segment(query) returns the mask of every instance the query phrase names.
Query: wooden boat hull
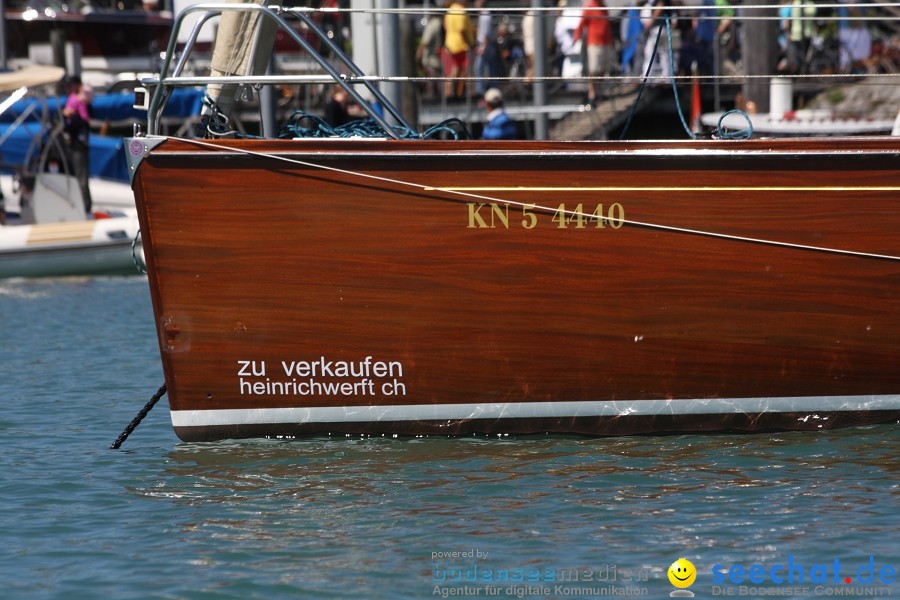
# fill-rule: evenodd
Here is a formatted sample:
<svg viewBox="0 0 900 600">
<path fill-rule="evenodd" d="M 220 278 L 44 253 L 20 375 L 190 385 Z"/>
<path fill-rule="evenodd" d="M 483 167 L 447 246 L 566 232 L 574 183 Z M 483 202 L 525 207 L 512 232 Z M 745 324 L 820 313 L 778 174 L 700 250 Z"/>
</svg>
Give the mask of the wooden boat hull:
<svg viewBox="0 0 900 600">
<path fill-rule="evenodd" d="M 811 430 L 899 420 L 900 407 L 900 140 L 893 138 L 683 143 L 316 141 L 185 141 L 138 138 L 128 146 L 139 161 L 134 182 L 174 428 L 183 440 L 332 433 L 436 434 L 557 432 L 608 435 L 697 431 Z"/>
</svg>

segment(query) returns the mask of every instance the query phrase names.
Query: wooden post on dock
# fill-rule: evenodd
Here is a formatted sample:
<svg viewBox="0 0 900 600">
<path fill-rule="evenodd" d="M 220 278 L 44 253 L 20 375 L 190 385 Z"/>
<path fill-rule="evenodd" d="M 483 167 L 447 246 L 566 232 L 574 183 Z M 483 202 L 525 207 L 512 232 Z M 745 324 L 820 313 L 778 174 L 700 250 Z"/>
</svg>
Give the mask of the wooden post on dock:
<svg viewBox="0 0 900 600">
<path fill-rule="evenodd" d="M 389 11 L 376 16 L 377 38 L 377 45 L 382 64 L 380 70 L 374 72 L 378 75 L 396 77 L 401 75 L 401 64 L 400 37 L 399 14 L 395 12 L 398 8 L 398 0 L 381 0 L 377 3 L 377 7 Z M 394 82 L 387 82 L 377 85 L 389 102 L 399 109 L 402 109 L 402 101 L 401 84 Z"/>
<path fill-rule="evenodd" d="M 416 77 L 416 63 L 415 54 L 416 50 L 415 37 L 415 15 L 404 14 L 400 20 L 400 73 L 405 76 Z M 418 126 L 418 108 L 416 84 L 412 82 L 402 83 L 402 103 L 399 107 L 404 116 L 411 125 Z M 406 8 L 406 0 L 400 0 L 400 8 Z"/>
<path fill-rule="evenodd" d="M 53 64 L 66 70 L 66 78 L 56 84 L 58 94 L 63 96 L 66 92 L 67 79 L 74 74 L 67 69 L 66 52 L 66 42 L 67 38 L 66 33 L 61 28 L 55 27 L 50 30 L 49 37 L 52 55 Z"/>
<path fill-rule="evenodd" d="M 547 62 L 547 34 L 546 19 L 547 13 L 541 10 L 535 10 L 534 15 L 534 74 L 533 93 L 534 105 L 542 107 L 546 104 L 546 79 L 545 81 Z M 546 112 L 538 112 L 535 116 L 534 140 L 545 140 L 548 136 L 548 121 Z M 531 4 L 532 8 L 541 9 L 544 4 L 543 0 L 532 0 Z"/>
<path fill-rule="evenodd" d="M 0 0 L 0 69 L 6 69 L 8 60 L 7 35 L 5 21 L 6 21 L 5 17 L 6 13 L 5 0 Z"/>
<path fill-rule="evenodd" d="M 261 123 L 260 121 L 260 136 L 268 138 L 274 138 L 278 136 L 277 121 L 277 105 L 276 90 L 274 86 L 269 85 L 261 86 L 259 94 L 260 110 Z M 275 73 L 276 67 L 274 52 L 269 61 L 266 72 L 267 76 Z"/>
<path fill-rule="evenodd" d="M 742 47 L 742 54 L 745 64 L 747 74 L 751 76 L 770 75 L 774 72 L 777 60 L 777 19 L 761 19 L 749 18 L 744 23 L 744 33 Z M 753 78 L 745 81 L 743 87 L 743 94 L 746 101 L 751 101 L 755 104 L 757 112 L 764 113 L 769 112 L 769 78 Z M 768 8 L 738 9 L 749 17 L 757 17 L 761 16 L 772 17 L 777 16 L 777 8 Z"/>
</svg>

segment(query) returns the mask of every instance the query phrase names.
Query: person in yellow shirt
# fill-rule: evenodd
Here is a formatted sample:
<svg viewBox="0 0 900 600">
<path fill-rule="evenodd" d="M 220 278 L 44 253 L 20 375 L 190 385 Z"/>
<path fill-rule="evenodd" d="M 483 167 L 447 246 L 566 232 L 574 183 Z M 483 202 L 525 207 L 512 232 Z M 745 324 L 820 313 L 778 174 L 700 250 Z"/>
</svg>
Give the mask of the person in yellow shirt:
<svg viewBox="0 0 900 600">
<path fill-rule="evenodd" d="M 455 82 L 453 78 L 466 75 L 468 71 L 468 55 L 475 42 L 475 29 L 472 21 L 465 11 L 467 0 L 453 0 L 444 18 L 444 48 L 447 55 L 447 74 L 449 78 L 445 83 L 445 92 L 448 97 L 460 97 L 464 95 L 466 82 L 461 79 Z M 456 91 L 453 95 L 454 83 Z"/>
</svg>

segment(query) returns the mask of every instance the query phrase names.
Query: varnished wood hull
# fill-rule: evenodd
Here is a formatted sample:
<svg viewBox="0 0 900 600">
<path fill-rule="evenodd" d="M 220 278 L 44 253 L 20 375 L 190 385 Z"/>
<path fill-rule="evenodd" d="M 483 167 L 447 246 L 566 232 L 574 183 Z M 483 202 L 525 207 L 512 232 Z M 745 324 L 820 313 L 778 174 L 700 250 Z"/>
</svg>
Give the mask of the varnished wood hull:
<svg viewBox="0 0 900 600">
<path fill-rule="evenodd" d="M 900 139 L 872 139 L 680 143 L 515 143 L 374 141 L 217 141 L 214 146 L 168 139 L 146 153 L 134 183 L 175 432 L 185 440 L 332 433 L 436 434 L 556 432 L 609 435 L 695 431 L 809 429 L 898 421 L 900 407 Z"/>
</svg>

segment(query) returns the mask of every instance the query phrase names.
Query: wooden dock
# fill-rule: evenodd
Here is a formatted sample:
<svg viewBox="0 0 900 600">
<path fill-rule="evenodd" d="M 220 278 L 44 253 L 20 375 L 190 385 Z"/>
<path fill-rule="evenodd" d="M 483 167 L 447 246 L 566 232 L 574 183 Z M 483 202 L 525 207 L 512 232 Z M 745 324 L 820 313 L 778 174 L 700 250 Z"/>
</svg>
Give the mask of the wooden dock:
<svg viewBox="0 0 900 600">
<path fill-rule="evenodd" d="M 514 120 L 530 122 L 540 115 L 546 115 L 550 123 L 547 137 L 552 140 L 608 140 L 609 133 L 624 124 L 637 98 L 639 85 L 632 83 L 622 83 L 613 88 L 607 98 L 591 106 L 562 98 L 542 106 L 511 100 L 506 103 L 506 111 Z M 484 122 L 486 114 L 475 99 L 467 103 L 428 106 L 420 108 L 419 121 L 423 127 L 431 126 L 449 117 L 456 117 L 468 123 Z M 639 109 L 648 106 L 659 96 L 659 90 L 653 86 L 647 86 L 642 94 Z"/>
<path fill-rule="evenodd" d="M 596 103 L 594 107 L 586 106 L 580 110 L 572 112 L 552 126 L 549 131 L 549 139 L 554 140 L 607 140 L 610 132 L 624 124 L 638 96 L 638 84 L 621 84 L 605 99 Z M 647 86 L 641 95 L 639 109 L 653 102 L 659 93 L 654 86 Z"/>
</svg>

